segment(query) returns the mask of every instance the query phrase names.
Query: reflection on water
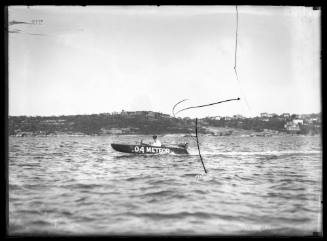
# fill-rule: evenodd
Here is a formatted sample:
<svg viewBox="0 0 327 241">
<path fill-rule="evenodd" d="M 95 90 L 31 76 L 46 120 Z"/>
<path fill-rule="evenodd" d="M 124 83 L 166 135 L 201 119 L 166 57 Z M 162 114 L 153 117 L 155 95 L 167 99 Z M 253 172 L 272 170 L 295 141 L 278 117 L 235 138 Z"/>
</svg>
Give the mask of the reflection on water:
<svg viewBox="0 0 327 241">
<path fill-rule="evenodd" d="M 200 140 L 203 159 L 209 173 L 205 176 L 199 158 L 194 140 L 175 135 L 160 138 L 163 143 L 175 143 L 188 141 L 190 145 L 190 155 L 134 155 L 119 153 L 111 149 L 110 142 L 133 143 L 147 137 L 126 136 L 78 137 L 9 137 L 9 234 L 29 233 L 34 234 L 173 234 L 184 235 L 200 234 L 231 235 L 265 234 L 294 235 L 308 235 L 321 231 L 322 155 L 320 137 L 285 136 L 281 137 L 217 137 L 201 136 Z"/>
</svg>

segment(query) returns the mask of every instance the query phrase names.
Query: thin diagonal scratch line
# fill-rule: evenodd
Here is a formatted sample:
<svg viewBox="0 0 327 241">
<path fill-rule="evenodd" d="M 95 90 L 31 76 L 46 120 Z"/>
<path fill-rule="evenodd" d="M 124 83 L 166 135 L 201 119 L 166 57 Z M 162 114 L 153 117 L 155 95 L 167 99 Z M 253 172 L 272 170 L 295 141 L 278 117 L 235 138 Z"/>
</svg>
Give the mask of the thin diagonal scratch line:
<svg viewBox="0 0 327 241">
<path fill-rule="evenodd" d="M 230 101 L 236 100 L 240 100 L 240 98 L 236 98 L 238 99 L 230 99 L 226 100 L 213 103 L 203 105 L 195 106 L 188 107 L 180 110 L 176 113 L 176 115 L 181 112 L 185 110 L 196 108 L 199 108 L 209 106 L 218 104 Z"/>
<path fill-rule="evenodd" d="M 237 59 L 238 41 L 238 24 L 239 20 L 238 13 L 238 8 L 236 4 L 236 25 L 235 42 L 235 46 L 234 63 L 234 70 L 237 82 L 238 82 L 239 88 L 241 92 L 242 96 L 244 96 L 244 99 L 247 107 L 251 114 L 252 116 L 252 112 L 246 97 L 243 90 L 241 86 L 241 84 L 238 77 L 237 68 Z"/>
<path fill-rule="evenodd" d="M 185 99 L 181 101 L 180 101 L 174 105 L 173 109 L 172 110 L 173 115 L 175 118 L 175 114 L 174 110 L 177 105 L 189 99 Z"/>
<path fill-rule="evenodd" d="M 238 9 L 236 4 L 236 33 L 235 48 L 234 64 L 234 70 L 237 77 L 237 54 L 238 38 Z"/>
</svg>

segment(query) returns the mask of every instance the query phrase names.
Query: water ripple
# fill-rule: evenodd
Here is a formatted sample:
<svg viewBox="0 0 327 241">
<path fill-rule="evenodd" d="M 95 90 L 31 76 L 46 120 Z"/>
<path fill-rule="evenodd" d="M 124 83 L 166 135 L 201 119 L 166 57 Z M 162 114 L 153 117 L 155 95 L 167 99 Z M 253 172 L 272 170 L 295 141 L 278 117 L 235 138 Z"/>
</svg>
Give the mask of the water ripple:
<svg viewBox="0 0 327 241">
<path fill-rule="evenodd" d="M 193 139 L 176 135 L 163 137 L 165 143 L 176 143 L 181 140 L 190 142 L 190 155 L 134 155 L 119 153 L 111 149 L 110 143 L 119 141 L 133 143 L 148 136 L 48 137 L 11 137 L 9 141 L 9 233 L 18 234 L 161 234 L 167 235 L 190 234 L 246 235 L 279 234 L 310 234 L 321 231 L 322 201 L 322 160 L 321 139 L 317 137 L 285 136 L 270 138 L 258 137 L 220 137 L 200 136 L 203 160 L 209 173 L 205 174 Z"/>
</svg>

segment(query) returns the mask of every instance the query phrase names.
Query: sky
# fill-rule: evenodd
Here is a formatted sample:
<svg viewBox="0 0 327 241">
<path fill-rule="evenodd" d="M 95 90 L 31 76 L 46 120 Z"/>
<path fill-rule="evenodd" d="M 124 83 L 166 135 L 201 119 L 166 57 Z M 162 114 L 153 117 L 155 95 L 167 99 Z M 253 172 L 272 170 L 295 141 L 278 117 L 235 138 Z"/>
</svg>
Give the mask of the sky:
<svg viewBox="0 0 327 241">
<path fill-rule="evenodd" d="M 234 73 L 237 18 L 235 6 L 46 6 L 10 6 L 8 12 L 8 55 L 9 115 L 43 116 L 108 113 L 115 112 L 148 110 L 171 114 L 174 105 L 184 99 L 189 99 L 176 107 L 176 111 L 183 108 L 239 97 L 241 101 L 233 101 L 208 107 L 187 110 L 177 115 L 181 117 L 231 116 L 237 114 L 250 117 L 257 116 L 264 112 L 280 114 L 284 112 L 302 114 L 321 112 L 320 11 L 307 7 L 253 6 L 238 6 L 238 21 L 236 67 L 238 79 Z"/>
</svg>

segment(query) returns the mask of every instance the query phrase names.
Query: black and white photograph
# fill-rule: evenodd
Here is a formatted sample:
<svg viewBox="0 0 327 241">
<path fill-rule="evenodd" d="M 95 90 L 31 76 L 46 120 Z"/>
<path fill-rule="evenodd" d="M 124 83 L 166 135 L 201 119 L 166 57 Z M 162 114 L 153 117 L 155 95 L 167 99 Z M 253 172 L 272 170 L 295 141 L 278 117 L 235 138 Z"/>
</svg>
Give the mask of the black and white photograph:
<svg viewBox="0 0 327 241">
<path fill-rule="evenodd" d="M 322 237 L 322 193 L 321 8 L 310 6 L 200 5 L 94 5 L 90 6 L 26 5 L 14 5 L 6 7 L 8 108 L 7 193 L 7 236 L 315 236 Z"/>
</svg>

